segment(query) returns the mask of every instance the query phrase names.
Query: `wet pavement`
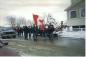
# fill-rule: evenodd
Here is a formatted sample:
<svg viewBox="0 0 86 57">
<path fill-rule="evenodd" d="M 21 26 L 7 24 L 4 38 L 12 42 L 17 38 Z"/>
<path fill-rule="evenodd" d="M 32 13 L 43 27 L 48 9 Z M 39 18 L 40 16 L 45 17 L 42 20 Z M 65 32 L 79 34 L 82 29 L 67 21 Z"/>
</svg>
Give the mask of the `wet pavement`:
<svg viewBox="0 0 86 57">
<path fill-rule="evenodd" d="M 19 56 L 19 54 L 14 50 L 4 47 L 2 48 L 0 48 L 0 56 Z"/>
<path fill-rule="evenodd" d="M 80 48 L 85 49 L 85 39 L 79 38 L 59 38 L 59 40 L 55 41 L 54 45 L 55 43 L 57 46 L 61 46 L 74 48 Z"/>
<path fill-rule="evenodd" d="M 20 53 L 20 55 L 24 55 L 39 56 L 85 56 L 85 39 L 79 38 L 59 38 L 57 39 L 59 40 L 55 39 L 52 41 L 51 41 L 47 39 L 41 38 L 39 37 L 38 41 L 34 42 L 34 41 L 30 39 L 31 40 L 23 40 L 25 39 L 21 40 L 13 40 L 9 41 L 8 49 L 9 48 L 13 48 L 11 49 L 18 50 L 16 51 Z"/>
</svg>

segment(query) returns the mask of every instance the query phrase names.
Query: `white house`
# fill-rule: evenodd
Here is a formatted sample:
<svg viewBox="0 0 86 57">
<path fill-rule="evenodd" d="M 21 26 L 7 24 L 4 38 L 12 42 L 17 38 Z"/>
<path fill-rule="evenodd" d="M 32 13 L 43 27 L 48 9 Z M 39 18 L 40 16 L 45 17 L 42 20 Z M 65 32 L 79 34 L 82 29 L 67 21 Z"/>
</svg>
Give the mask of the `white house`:
<svg viewBox="0 0 86 57">
<path fill-rule="evenodd" d="M 67 8 L 64 10 L 67 11 L 67 22 L 68 30 L 71 31 L 85 31 L 85 0 L 71 0 L 71 5 Z"/>
</svg>

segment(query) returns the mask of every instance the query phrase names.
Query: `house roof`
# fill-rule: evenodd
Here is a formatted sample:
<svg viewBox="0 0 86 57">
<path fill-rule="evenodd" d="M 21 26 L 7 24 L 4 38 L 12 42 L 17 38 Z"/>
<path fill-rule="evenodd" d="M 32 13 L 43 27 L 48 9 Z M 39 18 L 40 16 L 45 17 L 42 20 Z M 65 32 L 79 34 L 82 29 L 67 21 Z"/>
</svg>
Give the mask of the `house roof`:
<svg viewBox="0 0 86 57">
<path fill-rule="evenodd" d="M 81 1 L 73 5 L 71 5 L 64 10 L 67 11 L 76 6 L 86 0 L 81 0 Z"/>
</svg>

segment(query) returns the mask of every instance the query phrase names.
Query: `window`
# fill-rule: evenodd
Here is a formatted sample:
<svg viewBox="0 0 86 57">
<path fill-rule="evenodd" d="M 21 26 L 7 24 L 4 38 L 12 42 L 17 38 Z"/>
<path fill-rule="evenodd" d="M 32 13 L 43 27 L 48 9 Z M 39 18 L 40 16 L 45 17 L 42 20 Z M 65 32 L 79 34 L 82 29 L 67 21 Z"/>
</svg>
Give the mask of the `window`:
<svg viewBox="0 0 86 57">
<path fill-rule="evenodd" d="M 73 26 L 73 28 L 79 28 L 79 26 Z"/>
<path fill-rule="evenodd" d="M 73 31 L 85 31 L 85 25 L 82 25 L 78 26 L 71 26 L 73 27 Z"/>
<path fill-rule="evenodd" d="M 76 11 L 71 11 L 70 15 L 71 14 L 70 18 L 71 17 L 72 18 L 76 18 L 77 14 L 76 15 Z"/>
<path fill-rule="evenodd" d="M 81 11 L 81 17 L 85 17 L 85 8 L 82 8 Z"/>
<path fill-rule="evenodd" d="M 79 26 L 73 26 L 73 31 L 80 31 Z"/>
<path fill-rule="evenodd" d="M 81 25 L 83 26 L 80 26 L 80 28 L 85 28 L 85 25 Z"/>
<path fill-rule="evenodd" d="M 85 30 L 85 25 L 81 25 L 80 27 L 84 32 Z"/>
</svg>

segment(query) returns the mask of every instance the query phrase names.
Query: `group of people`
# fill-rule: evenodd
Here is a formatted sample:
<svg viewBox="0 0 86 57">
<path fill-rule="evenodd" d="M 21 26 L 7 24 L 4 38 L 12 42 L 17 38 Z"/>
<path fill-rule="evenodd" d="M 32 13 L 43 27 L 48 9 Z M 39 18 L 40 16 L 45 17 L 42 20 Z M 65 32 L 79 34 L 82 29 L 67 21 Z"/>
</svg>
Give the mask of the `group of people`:
<svg viewBox="0 0 86 57">
<path fill-rule="evenodd" d="M 53 39 L 53 36 L 54 26 L 50 24 L 46 27 L 44 27 L 43 31 L 40 27 L 33 25 L 35 26 L 28 26 L 18 27 L 14 30 L 16 30 L 18 34 L 18 36 L 23 36 L 24 35 L 25 40 L 28 40 L 28 35 L 30 40 L 31 39 L 31 35 L 33 35 L 34 42 L 35 41 L 37 41 L 37 36 L 41 35 L 39 36 L 46 38 L 48 37 L 49 39 Z"/>
</svg>

